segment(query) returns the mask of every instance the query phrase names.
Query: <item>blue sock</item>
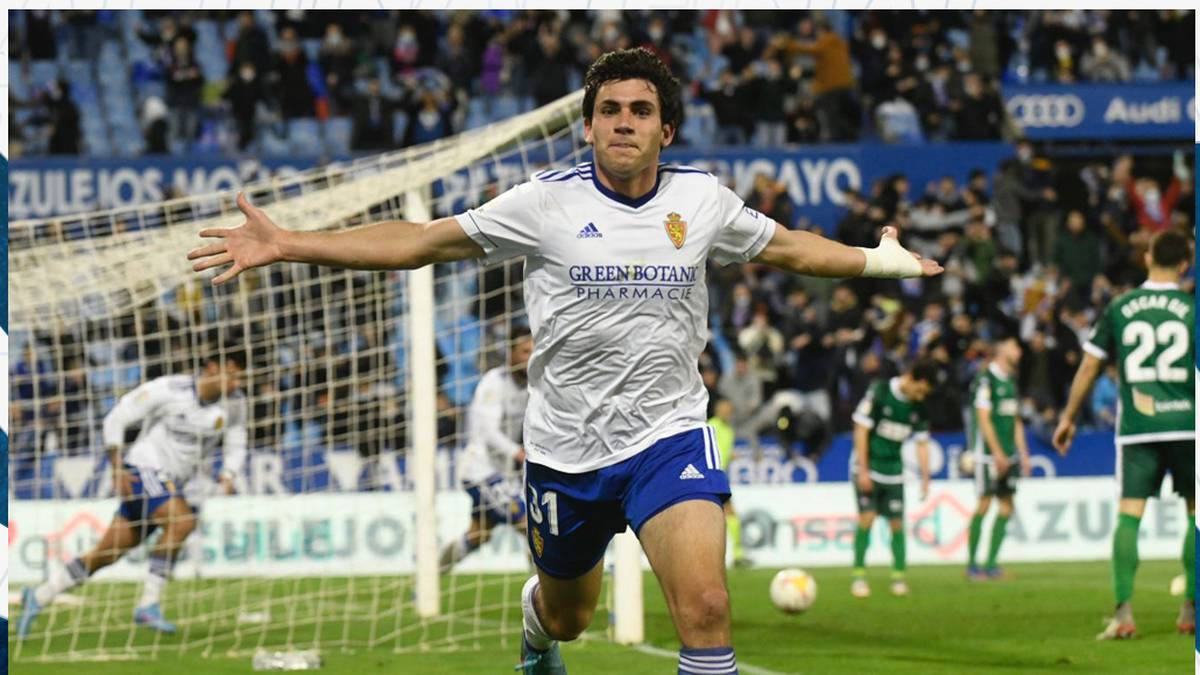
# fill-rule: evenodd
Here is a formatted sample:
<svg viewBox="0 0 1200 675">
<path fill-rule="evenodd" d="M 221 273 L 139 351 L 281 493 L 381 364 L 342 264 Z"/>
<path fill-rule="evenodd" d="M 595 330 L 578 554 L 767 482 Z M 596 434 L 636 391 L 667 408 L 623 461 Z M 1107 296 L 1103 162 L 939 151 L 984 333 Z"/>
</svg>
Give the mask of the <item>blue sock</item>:
<svg viewBox="0 0 1200 675">
<path fill-rule="evenodd" d="M 695 648 L 680 648 L 678 671 L 678 675 L 737 675 L 736 658 L 732 647 Z"/>
</svg>

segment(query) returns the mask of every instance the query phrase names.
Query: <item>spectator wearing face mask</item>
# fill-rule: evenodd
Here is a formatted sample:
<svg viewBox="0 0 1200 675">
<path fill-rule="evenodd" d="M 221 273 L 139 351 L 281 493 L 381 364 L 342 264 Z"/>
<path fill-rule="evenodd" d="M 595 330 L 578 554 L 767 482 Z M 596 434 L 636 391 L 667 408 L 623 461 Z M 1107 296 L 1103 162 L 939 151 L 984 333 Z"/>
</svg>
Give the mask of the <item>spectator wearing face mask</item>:
<svg viewBox="0 0 1200 675">
<path fill-rule="evenodd" d="M 235 124 L 237 135 L 237 149 L 242 152 L 246 151 L 256 138 L 256 114 L 258 102 L 264 101 L 263 87 L 254 64 L 250 61 L 245 61 L 239 66 L 236 78 L 229 83 L 223 95 L 230 107 L 230 112 Z"/>
<path fill-rule="evenodd" d="M 308 80 L 308 59 L 300 45 L 296 30 L 288 25 L 280 33 L 276 63 L 276 85 L 281 114 L 284 119 L 291 119 L 303 117 L 312 117 L 315 113 L 314 94 Z"/>
<path fill-rule="evenodd" d="M 813 22 L 816 38 L 811 41 L 793 41 L 790 46 L 791 52 L 812 55 L 815 60 L 815 71 L 812 87 L 815 98 L 815 106 L 822 140 L 828 142 L 853 142 L 859 137 L 860 119 L 858 104 L 854 91 L 855 84 L 849 47 L 845 40 L 831 28 L 827 20 L 822 18 Z M 872 37 L 874 46 L 876 36 L 873 32 Z"/>
<path fill-rule="evenodd" d="M 326 28 L 318 59 L 325 81 L 326 87 L 330 94 L 337 114 L 342 114 L 351 107 L 354 93 L 354 71 L 358 60 L 352 43 L 347 39 L 341 26 L 337 23 L 331 23 Z"/>
</svg>

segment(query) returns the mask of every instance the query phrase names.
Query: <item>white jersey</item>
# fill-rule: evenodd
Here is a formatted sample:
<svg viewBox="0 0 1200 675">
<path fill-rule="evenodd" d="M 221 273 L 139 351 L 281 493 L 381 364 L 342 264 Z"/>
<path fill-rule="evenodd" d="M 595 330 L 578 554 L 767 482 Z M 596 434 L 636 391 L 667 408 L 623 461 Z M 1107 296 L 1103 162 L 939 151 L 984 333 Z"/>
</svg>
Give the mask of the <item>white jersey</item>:
<svg viewBox="0 0 1200 675">
<path fill-rule="evenodd" d="M 187 374 L 159 377 L 143 384 L 121 397 L 103 421 L 103 439 L 106 447 L 122 447 L 126 429 L 140 422 L 141 430 L 136 440 L 124 456 L 125 463 L 144 469 L 152 469 L 174 481 L 181 487 L 197 474 L 206 455 L 210 455 L 219 443 L 223 447 L 223 472 L 238 474 L 244 465 L 247 449 L 247 409 L 245 397 L 240 394 L 209 403 L 200 402 L 196 389 L 196 378 Z"/>
<path fill-rule="evenodd" d="M 774 222 L 749 208 L 711 174 L 690 167 L 661 165 L 654 190 L 634 201 L 600 185 L 590 162 L 569 170 L 541 172 L 481 207 L 455 216 L 466 233 L 485 250 L 488 262 L 525 255 L 524 295 L 535 347 L 528 367 L 530 392 L 523 437 L 528 460 L 562 472 L 581 473 L 624 461 L 662 438 L 705 425 L 707 396 L 696 365 L 707 338 L 708 304 L 705 274 L 708 257 L 721 264 L 749 261 L 761 252 L 774 233 Z"/>
<path fill-rule="evenodd" d="M 467 415 L 467 444 L 462 455 L 459 476 L 464 483 L 480 483 L 497 474 L 504 476 L 513 472 L 513 459 L 521 448 L 523 422 L 528 400 L 528 389 L 514 380 L 507 365 L 488 371 L 481 379 L 474 393 Z"/>
</svg>

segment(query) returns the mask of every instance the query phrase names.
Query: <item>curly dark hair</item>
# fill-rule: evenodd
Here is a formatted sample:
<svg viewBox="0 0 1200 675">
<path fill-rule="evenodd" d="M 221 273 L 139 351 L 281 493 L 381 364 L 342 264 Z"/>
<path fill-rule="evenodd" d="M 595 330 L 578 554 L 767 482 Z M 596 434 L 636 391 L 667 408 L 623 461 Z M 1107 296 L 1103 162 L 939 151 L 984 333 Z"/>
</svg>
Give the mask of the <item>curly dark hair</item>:
<svg viewBox="0 0 1200 675">
<path fill-rule="evenodd" d="M 654 53 L 644 47 L 618 50 L 603 54 L 589 67 L 584 80 L 585 93 L 582 105 L 584 119 L 591 120 L 598 91 L 603 84 L 614 81 L 633 79 L 642 79 L 651 83 L 658 93 L 661 122 L 677 131 L 683 122 L 683 111 L 680 82 Z"/>
</svg>

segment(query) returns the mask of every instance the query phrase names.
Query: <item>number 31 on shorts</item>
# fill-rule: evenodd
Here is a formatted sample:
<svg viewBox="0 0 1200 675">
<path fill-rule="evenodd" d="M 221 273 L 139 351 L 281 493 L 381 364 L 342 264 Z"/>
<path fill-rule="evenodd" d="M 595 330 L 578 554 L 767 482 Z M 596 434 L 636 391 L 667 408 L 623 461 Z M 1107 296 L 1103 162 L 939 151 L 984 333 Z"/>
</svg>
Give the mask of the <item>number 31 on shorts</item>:
<svg viewBox="0 0 1200 675">
<path fill-rule="evenodd" d="M 558 535 L 557 493 L 551 491 L 547 491 L 541 497 L 540 504 L 547 507 L 549 518 L 549 531 L 551 535 Z M 528 488 L 531 496 L 529 502 L 529 513 L 534 523 L 540 525 L 543 521 L 543 514 L 539 505 L 538 494 L 535 486 L 529 485 Z"/>
</svg>

